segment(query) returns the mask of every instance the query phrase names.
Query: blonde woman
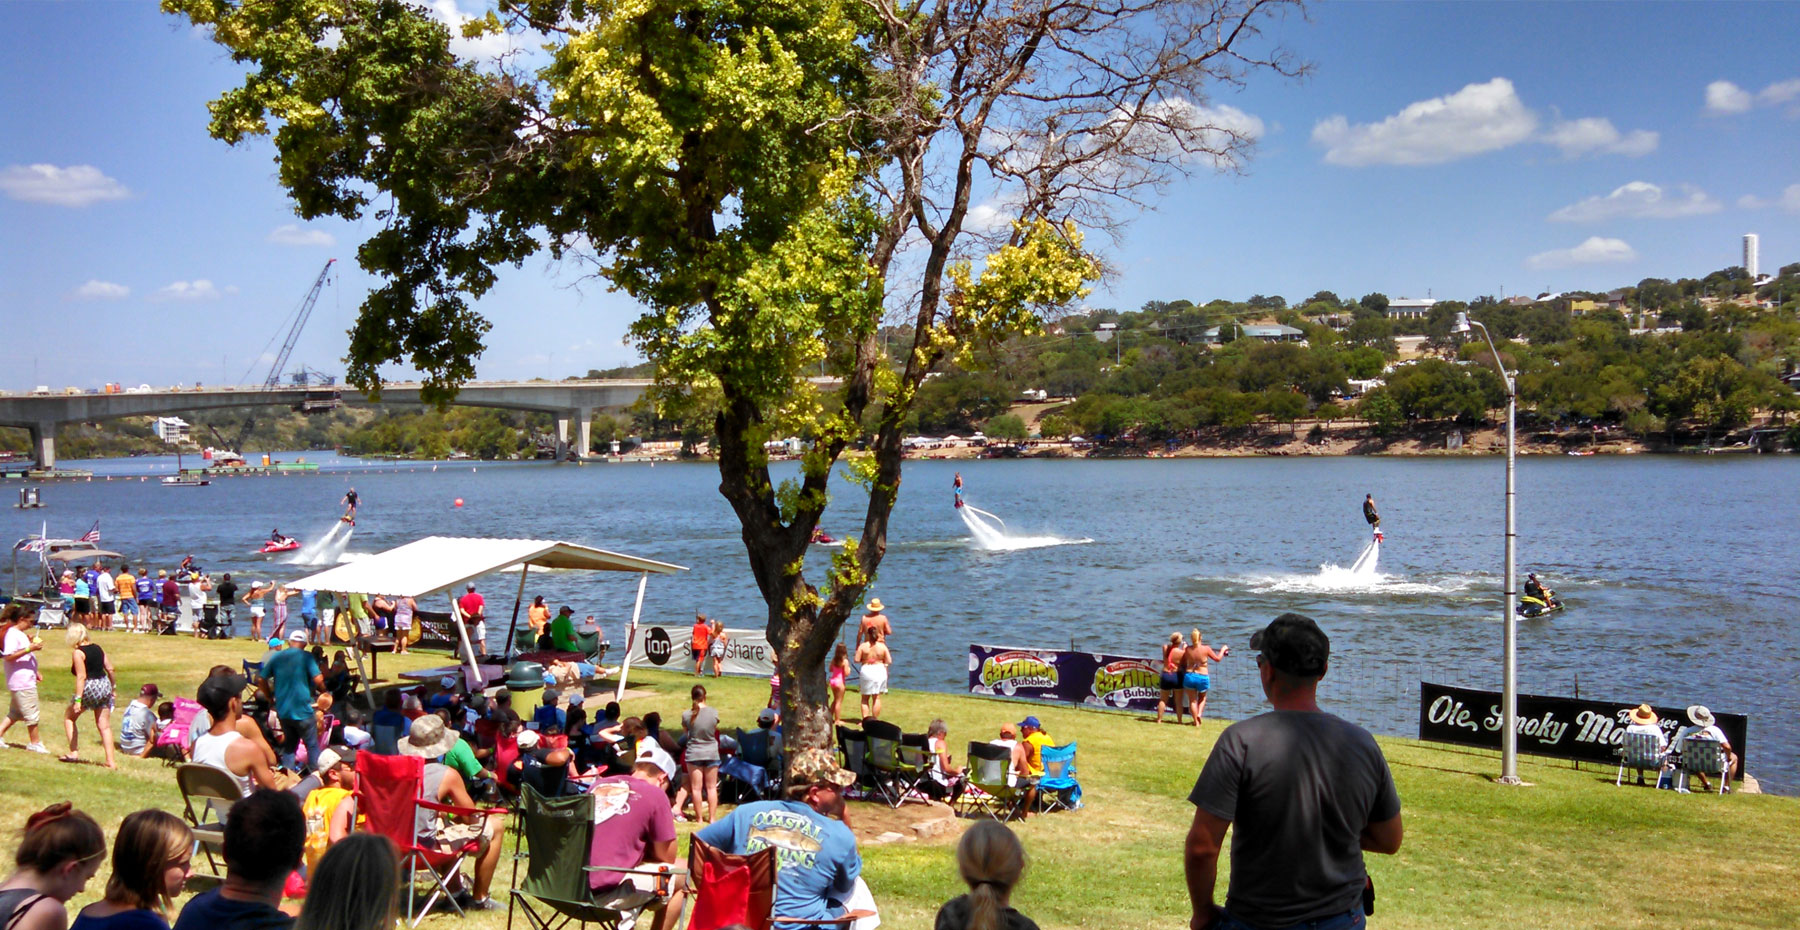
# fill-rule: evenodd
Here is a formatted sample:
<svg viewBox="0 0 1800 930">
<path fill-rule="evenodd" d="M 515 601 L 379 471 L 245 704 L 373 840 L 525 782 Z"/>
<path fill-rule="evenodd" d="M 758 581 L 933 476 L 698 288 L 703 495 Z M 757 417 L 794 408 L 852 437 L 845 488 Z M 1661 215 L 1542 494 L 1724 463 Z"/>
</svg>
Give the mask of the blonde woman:
<svg viewBox="0 0 1800 930">
<path fill-rule="evenodd" d="M 1200 631 L 1194 628 L 1191 632 L 1191 640 L 1185 652 L 1183 683 L 1194 724 L 1199 729 L 1210 685 L 1209 662 L 1222 660 L 1230 653 L 1229 645 L 1218 651 L 1203 643 Z"/>
<path fill-rule="evenodd" d="M 722 677 L 722 666 L 727 654 L 729 639 L 722 620 L 714 620 L 711 626 L 709 653 L 713 661 L 713 678 Z"/>
<path fill-rule="evenodd" d="M 878 629 L 872 627 L 864 629 L 864 640 L 858 647 L 855 657 L 860 667 L 860 699 L 863 718 L 880 717 L 881 695 L 887 691 L 891 662 L 891 655 Z"/>
<path fill-rule="evenodd" d="M 935 930 L 1037 930 L 1036 924 L 1010 906 L 1010 897 L 1027 864 L 1022 844 L 1011 830 L 997 821 L 984 820 L 971 827 L 962 837 L 957 850 L 958 869 L 971 891 L 945 903 L 936 915 Z"/>
<path fill-rule="evenodd" d="M 64 727 L 70 751 L 60 759 L 65 762 L 78 762 L 78 721 L 83 711 L 93 711 L 107 768 L 116 768 L 114 745 L 109 716 L 114 705 L 115 691 L 114 669 L 102 648 L 91 642 L 87 627 L 79 623 L 72 623 L 65 636 L 71 648 L 71 669 L 74 678 L 72 696 L 65 716 Z"/>
<path fill-rule="evenodd" d="M 148 809 L 129 814 L 121 824 L 115 838 L 111 860 L 112 873 L 106 884 L 104 899 L 82 909 L 69 930 L 167 930 L 171 907 L 192 874 L 191 861 L 195 836 L 181 818 L 162 810 Z"/>
<path fill-rule="evenodd" d="M 1173 707 L 1178 725 L 1182 722 L 1183 700 L 1183 676 L 1181 665 L 1185 652 L 1181 633 L 1172 631 L 1168 640 L 1162 647 L 1163 662 L 1159 683 L 1161 693 L 1157 707 L 1156 723 L 1161 724 L 1166 707 Z"/>
</svg>

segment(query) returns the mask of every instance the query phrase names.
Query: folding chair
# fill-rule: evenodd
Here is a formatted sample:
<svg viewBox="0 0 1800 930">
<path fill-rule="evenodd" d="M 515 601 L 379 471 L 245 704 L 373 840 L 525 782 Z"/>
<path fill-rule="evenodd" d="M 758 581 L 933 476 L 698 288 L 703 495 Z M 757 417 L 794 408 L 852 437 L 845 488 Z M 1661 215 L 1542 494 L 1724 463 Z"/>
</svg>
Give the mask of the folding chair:
<svg viewBox="0 0 1800 930">
<path fill-rule="evenodd" d="M 1076 763 L 1077 743 L 1073 742 L 1064 746 L 1044 746 L 1040 752 L 1044 773 L 1038 783 L 1039 810 L 1047 812 L 1062 810 L 1075 810 L 1081 807 L 1081 787 L 1077 779 Z"/>
<path fill-rule="evenodd" d="M 1678 763 L 1679 789 L 1686 791 L 1690 775 L 1699 774 L 1718 777 L 1718 794 L 1724 794 L 1729 783 L 1729 759 L 1720 742 L 1710 739 L 1689 738 L 1683 741 Z"/>
<path fill-rule="evenodd" d="M 516 856 L 506 924 L 510 930 L 515 905 L 533 930 L 560 930 L 572 923 L 582 926 L 592 923 L 606 930 L 635 924 L 639 914 L 660 897 L 656 892 L 642 891 L 627 882 L 597 895 L 590 890 L 589 873 L 603 871 L 670 876 L 686 872 L 676 867 L 620 869 L 586 866 L 594 828 L 594 798 L 590 795 L 547 798 L 528 786 L 523 789 L 519 814 L 528 851 L 525 880 L 520 882 Z"/>
<path fill-rule="evenodd" d="M 716 930 L 740 923 L 754 930 L 767 930 L 771 926 L 776 874 L 775 847 L 769 846 L 748 855 L 728 854 L 695 837 L 690 840 L 688 867 L 695 895 L 686 930 Z"/>
<path fill-rule="evenodd" d="M 1657 734 L 1644 732 L 1634 733 L 1626 732 L 1617 751 L 1621 759 L 1615 782 L 1616 787 L 1622 785 L 1623 773 L 1630 767 L 1638 772 L 1638 783 L 1643 784 L 1642 773 L 1649 770 L 1659 773 L 1666 767 L 1668 756 L 1665 741 Z"/>
<path fill-rule="evenodd" d="M 915 789 L 926 771 L 914 762 L 908 762 L 901 754 L 903 733 L 898 726 L 885 721 L 872 719 L 864 721 L 864 733 L 867 738 L 867 760 L 871 776 L 878 794 L 891 808 L 898 809 Z"/>
<path fill-rule="evenodd" d="M 840 725 L 836 729 L 837 741 L 842 767 L 857 775 L 859 784 L 869 784 L 869 775 L 866 759 L 868 747 L 867 738 L 863 731 Z"/>
<path fill-rule="evenodd" d="M 479 836 L 446 850 L 420 845 L 417 825 L 420 809 L 446 815 L 483 815 L 507 813 L 502 809 L 461 808 L 422 799 L 424 759 L 414 756 L 388 756 L 360 752 L 357 757 L 358 784 L 355 795 L 359 817 L 366 818 L 361 828 L 387 837 L 399 849 L 401 880 L 406 884 L 407 924 L 415 929 L 440 898 L 449 901 L 460 917 L 463 913 L 450 891 L 444 875 L 459 872 L 463 861 L 480 850 Z M 421 870 L 431 875 L 433 888 L 422 906 L 417 906 L 416 875 Z"/>
<path fill-rule="evenodd" d="M 513 649 L 514 653 L 527 653 L 536 651 L 536 634 L 529 628 L 515 631 L 514 636 Z"/>
<path fill-rule="evenodd" d="M 223 878 L 223 873 L 214 854 L 215 849 L 222 853 L 224 822 L 230 807 L 243 797 L 241 786 L 230 773 L 212 765 L 196 763 L 184 763 L 176 767 L 176 780 L 183 799 L 185 817 L 195 836 L 192 852 L 204 852 L 215 877 Z"/>
<path fill-rule="evenodd" d="M 163 758 L 167 766 L 177 766 L 186 760 L 190 754 L 192 723 L 203 708 L 198 702 L 183 697 L 176 697 L 171 700 L 174 705 L 170 724 L 160 731 L 151 751 L 151 755 Z"/>
<path fill-rule="evenodd" d="M 1006 747 L 983 742 L 970 742 L 968 746 L 969 766 L 969 788 L 963 792 L 956 811 L 963 816 L 987 815 L 1002 821 L 1010 820 L 1022 813 L 1027 793 L 1009 782 L 1009 773 L 1011 766 L 1011 751 Z"/>
</svg>

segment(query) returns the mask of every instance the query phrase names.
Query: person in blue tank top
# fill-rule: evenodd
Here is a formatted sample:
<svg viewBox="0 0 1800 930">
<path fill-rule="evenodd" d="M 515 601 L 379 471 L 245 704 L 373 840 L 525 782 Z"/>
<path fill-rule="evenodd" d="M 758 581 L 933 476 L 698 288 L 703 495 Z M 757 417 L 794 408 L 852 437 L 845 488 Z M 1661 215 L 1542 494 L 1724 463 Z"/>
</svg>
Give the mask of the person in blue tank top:
<svg viewBox="0 0 1800 930">
<path fill-rule="evenodd" d="M 191 864 L 194 841 L 192 830 L 177 816 L 156 808 L 131 813 L 123 820 L 114 841 L 111 876 L 107 882 L 104 899 L 82 909 L 69 930 L 167 930 L 169 910 L 193 871 Z"/>
</svg>

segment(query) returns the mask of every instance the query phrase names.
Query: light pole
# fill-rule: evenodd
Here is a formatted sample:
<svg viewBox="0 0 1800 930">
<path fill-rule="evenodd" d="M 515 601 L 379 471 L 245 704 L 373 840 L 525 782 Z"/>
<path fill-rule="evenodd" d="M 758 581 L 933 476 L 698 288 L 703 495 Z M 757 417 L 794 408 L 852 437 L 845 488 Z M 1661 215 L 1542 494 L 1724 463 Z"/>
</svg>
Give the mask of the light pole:
<svg viewBox="0 0 1800 930">
<path fill-rule="evenodd" d="M 1466 334 L 1473 328 L 1479 328 L 1489 347 L 1506 392 L 1505 553 L 1503 636 L 1504 659 L 1502 709 L 1502 771 L 1499 783 L 1507 785 L 1521 784 L 1517 772 L 1517 742 L 1516 581 L 1515 453 L 1516 384 L 1512 376 L 1506 371 L 1488 331 L 1482 323 L 1470 319 L 1466 312 L 1458 312 L 1452 332 Z"/>
</svg>

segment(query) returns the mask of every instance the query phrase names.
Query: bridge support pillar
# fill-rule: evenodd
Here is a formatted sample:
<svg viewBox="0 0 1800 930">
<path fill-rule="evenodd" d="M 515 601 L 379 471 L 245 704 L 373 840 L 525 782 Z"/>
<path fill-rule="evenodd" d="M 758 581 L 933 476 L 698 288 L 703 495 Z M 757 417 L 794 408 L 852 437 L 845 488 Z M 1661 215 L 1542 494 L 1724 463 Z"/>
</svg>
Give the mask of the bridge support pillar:
<svg viewBox="0 0 1800 930">
<path fill-rule="evenodd" d="M 35 426 L 27 427 L 37 467 L 45 469 L 55 468 L 56 463 L 56 452 L 55 445 L 56 423 L 40 423 Z"/>
<path fill-rule="evenodd" d="M 577 460 L 587 459 L 592 453 L 592 429 L 594 414 L 593 408 L 577 408 L 575 414 L 577 421 L 577 431 L 578 443 L 576 447 L 575 456 Z"/>
<path fill-rule="evenodd" d="M 570 449 L 569 439 L 571 420 L 571 414 L 566 412 L 557 414 L 556 419 L 556 438 L 555 461 L 559 462 L 568 461 Z"/>
</svg>

